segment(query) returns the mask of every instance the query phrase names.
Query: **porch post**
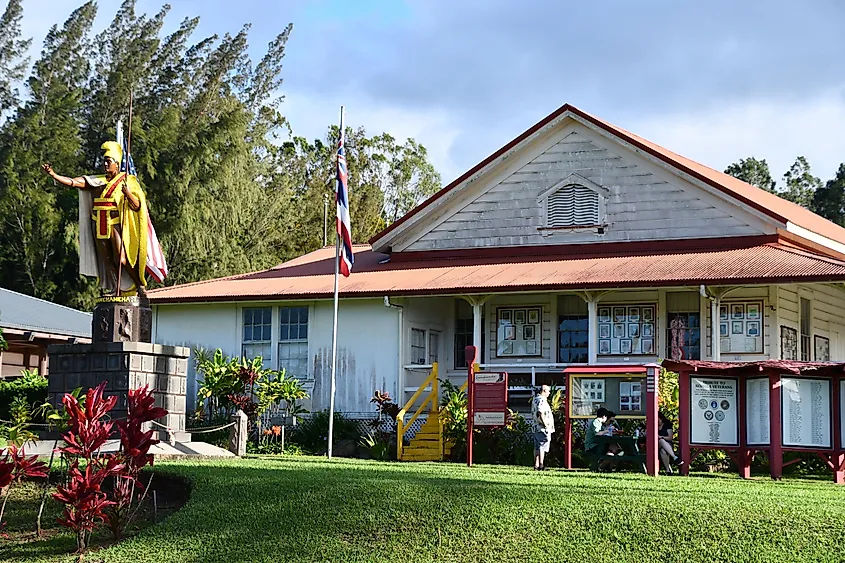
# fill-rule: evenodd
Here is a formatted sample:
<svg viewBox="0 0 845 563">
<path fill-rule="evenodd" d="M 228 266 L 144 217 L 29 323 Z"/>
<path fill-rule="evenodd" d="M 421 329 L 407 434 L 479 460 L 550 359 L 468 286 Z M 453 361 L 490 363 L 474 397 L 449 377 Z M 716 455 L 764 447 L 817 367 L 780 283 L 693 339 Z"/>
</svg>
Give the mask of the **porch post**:
<svg viewBox="0 0 845 563">
<path fill-rule="evenodd" d="M 462 296 L 472 306 L 473 312 L 473 345 L 477 350 L 477 363 L 482 364 L 486 360 L 485 356 L 482 352 L 483 349 L 482 344 L 483 335 L 482 318 L 482 307 L 490 297 L 489 295 L 485 296 L 476 295 L 474 296 Z"/>
<path fill-rule="evenodd" d="M 772 479 L 781 479 L 783 466 L 782 437 L 781 404 L 781 382 L 779 373 L 768 373 L 770 398 L 769 402 L 770 414 L 770 447 L 769 452 L 770 472 Z"/>
<path fill-rule="evenodd" d="M 597 295 L 588 293 L 587 306 L 588 304 L 588 360 L 589 364 L 593 365 L 597 364 L 598 348 L 598 318 L 597 311 L 598 299 Z"/>
<path fill-rule="evenodd" d="M 483 363 L 487 359 L 482 356 L 482 310 L 483 302 L 475 300 L 472 305 L 473 309 L 473 344 L 477 350 L 477 363 Z"/>
<path fill-rule="evenodd" d="M 711 356 L 713 361 L 721 361 L 720 338 L 720 320 L 719 313 L 721 298 L 717 295 L 711 298 Z"/>
</svg>

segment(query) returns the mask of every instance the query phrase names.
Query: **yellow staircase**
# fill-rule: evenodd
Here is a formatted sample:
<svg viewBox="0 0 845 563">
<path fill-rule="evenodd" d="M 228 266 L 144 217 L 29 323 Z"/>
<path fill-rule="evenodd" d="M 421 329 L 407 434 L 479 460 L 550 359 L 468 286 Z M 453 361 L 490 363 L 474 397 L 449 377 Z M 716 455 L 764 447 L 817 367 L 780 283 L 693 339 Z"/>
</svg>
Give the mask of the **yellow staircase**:
<svg viewBox="0 0 845 563">
<path fill-rule="evenodd" d="M 397 459 L 401 461 L 439 461 L 443 459 L 444 448 L 442 426 L 439 416 L 439 404 L 438 363 L 433 363 L 431 372 L 412 397 L 400 411 L 397 415 Z M 404 445 L 405 436 L 416 420 L 423 413 L 427 414 L 426 420 L 422 426 L 416 433 L 407 446 Z M 431 389 L 409 420 L 405 422 L 406 415 L 427 388 Z"/>
<path fill-rule="evenodd" d="M 442 460 L 442 443 L 441 438 L 442 434 L 438 411 L 434 410 L 429 412 L 427 420 L 425 422 L 410 441 L 409 445 L 403 447 L 401 461 L 438 461 Z"/>
</svg>

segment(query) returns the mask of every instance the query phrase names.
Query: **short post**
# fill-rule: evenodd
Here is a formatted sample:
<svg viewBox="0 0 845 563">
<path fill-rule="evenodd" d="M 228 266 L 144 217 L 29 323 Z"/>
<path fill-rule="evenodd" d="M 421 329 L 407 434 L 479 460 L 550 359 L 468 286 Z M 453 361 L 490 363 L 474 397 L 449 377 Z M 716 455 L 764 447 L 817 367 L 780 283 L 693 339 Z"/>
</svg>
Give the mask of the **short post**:
<svg viewBox="0 0 845 563">
<path fill-rule="evenodd" d="M 659 472 L 658 435 L 658 408 L 659 366 L 650 363 L 647 367 L 646 402 L 646 470 L 648 475 L 657 476 Z"/>
<path fill-rule="evenodd" d="M 769 390 L 770 398 L 769 402 L 770 412 L 770 447 L 769 451 L 770 473 L 772 479 L 778 480 L 782 479 L 783 467 L 782 434 L 781 407 L 781 383 L 780 374 L 773 372 L 769 374 Z"/>
<path fill-rule="evenodd" d="M 478 349 L 474 346 L 467 346 L 465 349 L 465 357 L 468 368 L 468 378 L 467 382 L 468 388 L 467 439 L 467 466 L 472 468 L 473 458 L 473 428 L 474 406 L 473 388 L 474 384 L 474 371 L 478 356 Z"/>
<path fill-rule="evenodd" d="M 739 450 L 737 460 L 740 478 L 747 479 L 751 478 L 751 463 L 753 456 L 753 452 L 749 447 L 747 441 L 747 395 L 747 383 L 744 376 L 738 379 L 737 383 L 738 387 L 737 389 L 739 417 Z"/>
<path fill-rule="evenodd" d="M 229 451 L 242 458 L 246 453 L 247 431 L 248 419 L 244 412 L 240 409 L 230 417 L 233 424 L 230 428 Z"/>
<path fill-rule="evenodd" d="M 690 371 L 681 369 L 679 373 L 679 410 L 678 433 L 678 440 L 680 444 L 680 456 L 683 462 L 680 472 L 684 475 L 688 475 L 691 461 L 690 432 Z"/>
<path fill-rule="evenodd" d="M 570 395 L 572 387 L 572 374 L 565 374 L 564 401 L 564 461 L 564 465 L 566 469 L 572 469 L 572 422 L 570 408 Z"/>
<path fill-rule="evenodd" d="M 834 483 L 842 485 L 845 484 L 845 467 L 842 466 L 845 464 L 845 452 L 843 452 L 842 443 L 841 420 L 843 413 L 840 408 L 840 378 L 837 376 L 832 378 L 831 384 L 832 388 L 833 436 L 833 453 L 831 456 Z"/>
</svg>

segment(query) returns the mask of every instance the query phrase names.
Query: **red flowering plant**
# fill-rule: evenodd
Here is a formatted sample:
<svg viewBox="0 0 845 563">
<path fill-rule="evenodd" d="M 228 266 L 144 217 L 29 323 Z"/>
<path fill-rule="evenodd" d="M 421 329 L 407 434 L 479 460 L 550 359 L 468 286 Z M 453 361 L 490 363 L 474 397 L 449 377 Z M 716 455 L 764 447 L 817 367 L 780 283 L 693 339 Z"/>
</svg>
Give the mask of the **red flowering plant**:
<svg viewBox="0 0 845 563">
<path fill-rule="evenodd" d="M 91 533 L 106 518 L 105 509 L 113 504 L 102 489 L 105 479 L 121 471 L 124 467 L 112 456 L 98 456 L 99 451 L 108 439 L 115 423 L 104 419 L 117 402 L 117 396 L 102 397 L 107 383 L 103 382 L 98 386 L 87 391 L 84 405 L 71 394 L 65 394 L 62 400 L 68 419 L 69 430 L 62 436 L 66 445 L 58 450 L 72 460 L 69 465 L 67 485 L 58 485 L 54 498 L 65 506 L 64 514 L 57 522 L 76 531 L 78 552 L 83 553 Z M 80 459 L 85 461 L 85 469 L 80 469 Z"/>
<path fill-rule="evenodd" d="M 116 396 L 104 398 L 105 381 L 95 388 L 88 389 L 83 406 L 72 394 L 66 394 L 62 400 L 68 416 L 68 430 L 63 436 L 66 446 L 58 449 L 62 454 L 71 458 L 68 474 L 69 483 L 58 487 L 54 498 L 65 505 L 65 511 L 59 523 L 76 531 L 78 552 L 84 552 L 94 529 L 106 520 L 113 532 L 119 537 L 129 520 L 129 510 L 134 497 L 135 484 L 139 482 L 140 470 L 152 461 L 148 449 L 158 441 L 152 439 L 152 431 L 142 432 L 142 424 L 166 415 L 168 411 L 156 407 L 148 388 L 131 390 L 128 395 L 128 417 L 116 423 L 107 419 L 108 414 L 118 401 Z M 99 454 L 116 424 L 121 436 L 121 449 L 117 454 Z M 103 486 L 110 477 L 115 481 L 110 493 Z M 85 461 L 84 470 L 79 468 L 81 459 Z"/>
<path fill-rule="evenodd" d="M 2 505 L 0 508 L 0 527 L 2 527 L 3 517 L 8 499 L 11 494 L 13 484 L 18 483 L 26 478 L 47 477 L 47 467 L 45 463 L 38 461 L 38 456 L 34 455 L 30 457 L 26 457 L 23 448 L 19 448 L 15 445 L 10 444 L 4 457 L 0 462 L 0 489 L 7 488 Z"/>
<path fill-rule="evenodd" d="M 153 438 L 154 430 L 143 431 L 143 424 L 168 415 L 166 410 L 155 406 L 155 400 L 147 385 L 143 388 L 130 390 L 128 394 L 128 414 L 126 419 L 116 423 L 121 437 L 121 448 L 117 456 L 122 462 L 125 469 L 120 475 L 116 475 L 113 494 L 114 504 L 109 507 L 106 520 L 115 539 L 119 539 L 132 518 L 131 506 L 134 499 L 142 493 L 135 494 L 136 488 L 141 489 L 140 471 L 147 465 L 153 465 L 153 456 L 148 452 L 152 446 L 160 442 Z M 150 489 L 151 476 L 146 489 Z"/>
</svg>

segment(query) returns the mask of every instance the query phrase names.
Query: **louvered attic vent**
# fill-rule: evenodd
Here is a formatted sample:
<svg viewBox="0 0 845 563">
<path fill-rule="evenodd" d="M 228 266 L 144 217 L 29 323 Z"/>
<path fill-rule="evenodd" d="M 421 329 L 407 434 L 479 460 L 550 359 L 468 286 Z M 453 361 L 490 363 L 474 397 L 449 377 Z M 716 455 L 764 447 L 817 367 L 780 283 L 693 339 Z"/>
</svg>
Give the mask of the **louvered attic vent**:
<svg viewBox="0 0 845 563">
<path fill-rule="evenodd" d="M 548 197 L 547 210 L 547 227 L 551 228 L 580 227 L 594 227 L 599 225 L 599 193 L 581 185 L 569 185 L 561 188 Z"/>
<path fill-rule="evenodd" d="M 605 234 L 608 227 L 606 223 L 606 202 L 611 192 L 605 187 L 575 173 L 571 173 L 539 195 L 537 201 L 543 213 L 542 222 L 538 229 L 539 233 L 544 236 L 568 236 L 567 233 L 582 234 L 586 231 L 592 231 L 599 235 Z"/>
</svg>

